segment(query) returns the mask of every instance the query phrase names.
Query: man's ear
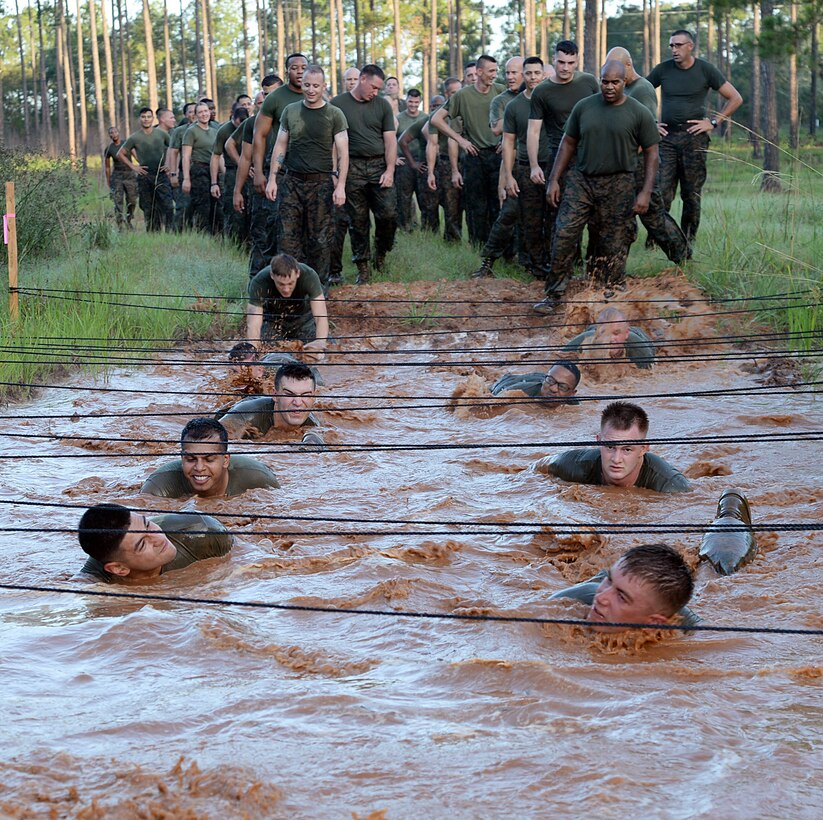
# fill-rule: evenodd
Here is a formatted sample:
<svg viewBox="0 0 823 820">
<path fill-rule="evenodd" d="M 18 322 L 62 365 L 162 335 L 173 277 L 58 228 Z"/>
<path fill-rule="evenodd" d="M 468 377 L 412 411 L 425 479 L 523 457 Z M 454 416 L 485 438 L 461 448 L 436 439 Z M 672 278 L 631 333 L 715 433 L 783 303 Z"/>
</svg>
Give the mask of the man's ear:
<svg viewBox="0 0 823 820">
<path fill-rule="evenodd" d="M 125 577 L 129 575 L 131 571 L 128 566 L 120 562 L 115 561 L 111 561 L 103 564 L 103 570 L 110 574 Z"/>
<path fill-rule="evenodd" d="M 670 622 L 670 618 L 666 616 L 659 613 L 655 613 L 645 618 L 645 622 L 652 624 L 666 624 Z"/>
<path fill-rule="evenodd" d="M 228 467 L 228 466 L 230 462 L 231 455 L 227 452 L 224 457 L 224 467 Z"/>
</svg>

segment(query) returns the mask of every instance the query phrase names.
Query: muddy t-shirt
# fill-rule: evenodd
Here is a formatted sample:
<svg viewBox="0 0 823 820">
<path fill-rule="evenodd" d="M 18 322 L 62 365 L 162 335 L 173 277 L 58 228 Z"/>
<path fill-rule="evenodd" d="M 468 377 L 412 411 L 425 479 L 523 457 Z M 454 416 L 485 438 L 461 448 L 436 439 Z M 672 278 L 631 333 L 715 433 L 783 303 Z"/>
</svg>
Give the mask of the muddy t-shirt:
<svg viewBox="0 0 823 820">
<path fill-rule="evenodd" d="M 597 485 L 604 485 L 601 462 L 600 447 L 578 448 L 561 453 L 550 460 L 546 466 L 549 473 L 563 480 L 570 482 Z M 678 470 L 660 457 L 646 452 L 640 472 L 634 486 L 665 493 L 688 492 L 691 488 L 688 479 Z"/>
<path fill-rule="evenodd" d="M 661 87 L 661 121 L 670 127 L 681 126 L 693 119 L 702 119 L 706 117 L 706 100 L 709 89 L 718 90 L 726 81 L 725 76 L 713 65 L 699 58 L 695 58 L 694 64 L 688 69 L 679 68 L 673 60 L 664 61 L 653 68 L 647 78 L 654 87 Z"/>
<path fill-rule="evenodd" d="M 204 514 L 189 514 L 171 513 L 158 516 L 149 520 L 156 523 L 178 550 L 175 559 L 161 568 L 161 574 L 183 568 L 197 561 L 229 554 L 233 541 L 232 536 L 221 523 L 212 517 Z M 115 581 L 117 577 L 105 571 L 102 564 L 90 555 L 80 572 L 107 581 Z"/>
<path fill-rule="evenodd" d="M 581 404 L 576 397 L 566 398 L 562 397 L 556 398 L 551 396 L 547 397 L 541 397 L 541 389 L 547 374 L 540 372 L 533 372 L 524 374 L 507 374 L 500 378 L 491 388 L 492 395 L 496 396 L 508 391 L 518 390 L 523 392 L 530 397 L 539 398 L 547 403 Z"/>
<path fill-rule="evenodd" d="M 148 133 L 141 130 L 130 135 L 122 147 L 127 155 L 134 149 L 139 164 L 153 171 L 157 170 L 162 163 L 166 148 L 169 144 L 169 134 L 161 128 L 156 128 Z"/>
<path fill-rule="evenodd" d="M 561 84 L 548 79 L 540 83 L 534 90 L 531 98 L 530 119 L 542 119 L 552 151 L 556 150 L 560 143 L 566 121 L 573 108 L 579 101 L 600 91 L 597 79 L 589 73 L 576 73 L 570 82 Z"/>
<path fill-rule="evenodd" d="M 584 174 L 594 176 L 634 171 L 637 164 L 638 148 L 646 148 L 659 143 L 660 138 L 655 119 L 646 107 L 630 97 L 626 97 L 621 105 L 610 105 L 599 94 L 580 101 L 571 112 L 565 126 L 565 133 L 577 141 L 576 168 Z"/>
<path fill-rule="evenodd" d="M 238 455 L 230 457 L 228 468 L 229 476 L 225 497 L 237 496 L 251 489 L 271 487 L 276 488 L 280 486 L 273 471 L 259 461 L 248 456 Z M 183 472 L 181 459 L 177 459 L 154 471 L 146 480 L 141 489 L 140 493 L 169 498 L 179 498 L 194 495 L 194 490 Z"/>
<path fill-rule="evenodd" d="M 191 158 L 191 163 L 209 164 L 218 129 L 208 127 L 204 129 L 198 125 L 194 125 L 185 132 L 182 145 L 192 147 Z"/>
<path fill-rule="evenodd" d="M 655 348 L 652 342 L 643 330 L 638 327 L 630 327 L 629 335 L 625 347 L 625 355 L 640 368 L 651 368 L 655 360 Z M 594 338 L 596 331 L 593 326 L 574 337 L 562 347 L 562 351 L 578 352 L 584 344 Z M 604 346 L 603 351 L 603 358 L 608 357 L 609 352 Z"/>
<path fill-rule="evenodd" d="M 335 135 L 347 130 L 347 122 L 343 112 L 328 103 L 319 108 L 308 108 L 303 101 L 286 106 L 281 117 L 279 128 L 290 134 L 284 165 L 291 171 L 299 173 L 330 173 L 333 169 L 333 149 Z"/>
<path fill-rule="evenodd" d="M 294 322 L 299 316 L 311 315 L 310 301 L 323 295 L 322 285 L 316 272 L 306 264 L 298 263 L 300 274 L 290 298 L 284 298 L 277 289 L 271 275 L 271 266 L 267 265 L 250 280 L 248 287 L 248 300 L 251 305 L 263 308 L 264 322 L 273 324 Z"/>
<path fill-rule="evenodd" d="M 385 155 L 384 132 L 396 132 L 394 114 L 390 104 L 385 98 L 379 96 L 367 102 L 361 102 L 355 99 L 350 92 L 345 92 L 331 99 L 331 104 L 342 111 L 348 123 L 349 153 L 351 158 L 371 158 Z"/>
<path fill-rule="evenodd" d="M 500 139 L 492 133 L 489 123 L 491 104 L 495 97 L 506 90 L 504 86 L 494 83 L 486 94 L 478 91 L 474 85 L 465 87 L 456 92 L 444 105 L 451 118 L 461 117 L 463 125 L 462 135 L 478 148 L 494 148 Z"/>
<path fill-rule="evenodd" d="M 261 435 L 265 435 L 275 424 L 275 403 L 273 397 L 263 396 L 259 396 L 239 401 L 227 410 L 220 410 L 214 418 L 222 423 L 231 436 L 249 426 L 255 428 Z M 319 426 L 319 422 L 313 414 L 310 414 L 302 426 Z"/>
<path fill-rule="evenodd" d="M 523 163 L 528 163 L 527 138 L 531 107 L 531 102 L 524 92 L 515 97 L 505 108 L 503 116 L 503 134 L 514 134 L 516 138 L 516 161 Z M 541 166 L 547 164 L 551 157 L 551 150 L 545 124 L 541 126 L 538 149 L 538 161 Z"/>
<path fill-rule="evenodd" d="M 601 582 L 608 575 L 608 570 L 604 569 L 590 579 L 552 594 L 548 600 L 571 599 L 579 601 L 589 606 L 593 604 L 597 590 Z M 678 613 L 683 626 L 695 626 L 702 619 L 687 606 L 683 606 Z"/>
<path fill-rule="evenodd" d="M 635 81 L 625 87 L 625 95 L 631 97 L 647 107 L 657 121 L 658 115 L 658 103 L 655 90 L 651 83 L 644 77 L 638 77 Z"/>
</svg>

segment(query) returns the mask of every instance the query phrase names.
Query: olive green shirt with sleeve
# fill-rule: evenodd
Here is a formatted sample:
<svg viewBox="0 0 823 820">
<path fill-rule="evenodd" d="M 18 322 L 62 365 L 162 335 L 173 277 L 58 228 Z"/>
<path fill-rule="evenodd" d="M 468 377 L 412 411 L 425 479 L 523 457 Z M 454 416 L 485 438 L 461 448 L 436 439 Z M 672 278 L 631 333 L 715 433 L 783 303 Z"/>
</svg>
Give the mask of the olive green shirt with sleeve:
<svg viewBox="0 0 823 820">
<path fill-rule="evenodd" d="M 635 81 L 625 87 L 625 95 L 631 97 L 647 107 L 657 122 L 658 115 L 658 105 L 657 96 L 654 88 L 650 82 L 644 77 L 638 77 Z"/>
<path fill-rule="evenodd" d="M 225 123 L 217 130 L 212 150 L 212 153 L 217 156 L 224 156 L 224 161 L 227 168 L 235 168 L 236 164 L 228 152 L 225 151 L 225 145 L 230 140 L 237 129 L 232 121 L 230 120 Z M 235 143 L 239 153 L 240 147 Z"/>
<path fill-rule="evenodd" d="M 226 555 L 230 552 L 233 544 L 233 537 L 222 524 L 212 517 L 204 514 L 169 513 L 149 519 L 158 526 L 175 546 L 177 550 L 175 558 L 161 568 L 161 574 L 183 568 L 197 561 Z M 80 573 L 106 581 L 116 581 L 117 577 L 105 571 L 103 564 L 96 559 L 89 556 Z"/>
<path fill-rule="evenodd" d="M 209 164 L 218 129 L 209 127 L 205 129 L 198 125 L 194 125 L 185 132 L 183 139 L 183 145 L 192 147 L 191 162 Z"/>
<path fill-rule="evenodd" d="M 629 331 L 629 335 L 625 347 L 625 356 L 640 368 L 646 369 L 651 368 L 655 360 L 655 349 L 654 345 L 647 335 L 641 328 L 632 326 Z M 591 326 L 584 331 L 574 337 L 562 347 L 562 351 L 578 352 L 584 344 L 594 338 L 596 331 L 595 326 Z M 609 356 L 608 352 L 604 346 L 603 351 L 603 357 Z"/>
<path fill-rule="evenodd" d="M 586 73 L 576 73 L 569 83 L 557 83 L 547 79 L 540 83 L 534 90 L 531 97 L 530 119 L 542 119 L 552 151 L 556 150 L 562 138 L 565 124 L 572 110 L 579 101 L 599 92 L 599 83 L 593 75 Z"/>
<path fill-rule="evenodd" d="M 166 149 L 169 144 L 169 134 L 161 128 L 156 128 L 148 133 L 141 130 L 130 135 L 122 147 L 128 155 L 133 148 L 136 154 L 138 163 L 152 170 L 156 171 L 162 163 Z"/>
<path fill-rule="evenodd" d="M 273 471 L 264 464 L 248 456 L 239 455 L 230 457 L 228 469 L 229 477 L 225 497 L 238 496 L 251 489 L 264 488 L 279 488 L 279 483 Z M 168 498 L 180 498 L 194 495 L 195 491 L 183 472 L 181 459 L 177 459 L 154 471 L 145 481 L 140 492 L 145 494 Z"/>
<path fill-rule="evenodd" d="M 523 163 L 528 163 L 527 138 L 531 107 L 530 99 L 526 97 L 525 93 L 521 93 L 508 103 L 503 113 L 503 133 L 514 134 L 516 139 L 516 161 Z M 551 148 L 544 123 L 540 131 L 538 153 L 538 161 L 540 165 L 547 164 L 551 158 Z"/>
<path fill-rule="evenodd" d="M 489 124 L 491 105 L 496 96 L 505 91 L 505 87 L 499 84 L 493 84 L 487 93 L 482 93 L 473 85 L 464 87 L 455 93 L 444 105 L 451 118 L 461 117 L 463 125 L 463 136 L 478 148 L 495 148 L 500 139 L 494 135 Z"/>
<path fill-rule="evenodd" d="M 347 130 L 347 122 L 343 111 L 328 103 L 319 108 L 310 108 L 302 101 L 287 105 L 281 117 L 279 128 L 290 135 L 284 165 L 290 171 L 307 174 L 330 173 L 333 169 L 333 149 L 336 135 Z"/>
<path fill-rule="evenodd" d="M 368 102 L 362 102 L 355 99 L 350 92 L 345 92 L 331 99 L 331 104 L 343 112 L 348 124 L 349 156 L 353 159 L 372 158 L 385 155 L 384 133 L 396 131 L 394 115 L 390 103 L 383 97 L 378 96 Z"/>
<path fill-rule="evenodd" d="M 703 59 L 696 58 L 689 70 L 678 67 L 674 60 L 667 60 L 654 67 L 647 77 L 653 87 L 661 87 L 661 121 L 671 128 L 684 125 L 690 120 L 706 118 L 706 101 L 709 90 L 717 90 L 728 81 L 720 70 Z"/>
</svg>

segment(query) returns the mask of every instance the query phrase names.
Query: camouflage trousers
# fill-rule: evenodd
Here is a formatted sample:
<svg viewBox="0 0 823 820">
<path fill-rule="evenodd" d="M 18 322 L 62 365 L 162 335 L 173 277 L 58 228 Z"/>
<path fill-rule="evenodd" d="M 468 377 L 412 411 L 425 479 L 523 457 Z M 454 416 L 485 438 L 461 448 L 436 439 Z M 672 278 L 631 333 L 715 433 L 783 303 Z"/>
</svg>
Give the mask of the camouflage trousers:
<svg viewBox="0 0 823 820">
<path fill-rule="evenodd" d="M 463 206 L 463 191 L 452 184 L 450 163 L 448 155 L 440 155 L 435 170 L 438 201 L 444 212 L 444 240 L 448 242 L 460 242 L 462 238 Z"/>
<path fill-rule="evenodd" d="M 221 203 L 223 219 L 223 233 L 226 238 L 230 239 L 240 246 L 248 245 L 250 223 L 249 214 L 247 209 L 240 213 L 235 210 L 233 204 L 233 196 L 237 170 L 237 166 L 231 166 L 226 168 L 225 176 L 221 188 Z M 248 180 L 243 192 L 245 202 L 250 202 L 251 186 Z"/>
<path fill-rule="evenodd" d="M 174 208 L 173 223 L 173 228 L 175 232 L 181 232 L 185 229 L 190 229 L 191 225 L 187 218 L 187 213 L 191 199 L 190 194 L 183 193 L 180 183 L 176 187 L 172 188 L 172 192 Z M 177 177 L 181 180 L 181 174 Z"/>
<path fill-rule="evenodd" d="M 342 259 L 346 235 L 349 230 L 351 221 L 345 205 L 341 207 L 334 206 L 334 224 L 333 235 L 330 252 L 330 276 L 336 277 L 342 276 L 343 266 Z"/>
<path fill-rule="evenodd" d="M 354 262 L 368 262 L 371 256 L 370 243 L 370 212 L 374 214 L 375 228 L 375 252 L 378 257 L 383 257 L 392 249 L 397 226 L 396 217 L 396 196 L 394 188 L 381 188 L 379 181 L 386 168 L 383 156 L 368 158 L 350 158 L 350 165 L 346 185 L 346 209 L 351 221 L 350 232 Z"/>
<path fill-rule="evenodd" d="M 191 199 L 187 215 L 188 219 L 194 228 L 212 235 L 219 233 L 222 227 L 222 214 L 220 210 L 220 201 L 211 195 L 211 176 L 209 163 L 191 163 L 190 173 L 191 187 Z"/>
<path fill-rule="evenodd" d="M 332 198 L 335 179 L 329 174 L 302 174 L 287 172 L 278 188 L 279 212 L 278 250 L 290 254 L 316 271 L 323 285 L 328 285 L 334 227 L 334 208 Z"/>
<path fill-rule="evenodd" d="M 277 253 L 277 226 L 279 201 L 273 202 L 252 188 L 252 193 L 246 201 L 246 207 L 250 212 L 249 230 L 250 244 L 249 276 L 253 277 L 264 267 L 270 263 L 272 256 Z M 281 173 L 278 177 L 278 187 L 282 184 L 283 178 Z"/>
<path fill-rule="evenodd" d="M 411 232 L 414 228 L 414 206 L 413 201 L 415 193 L 417 172 L 407 164 L 396 168 L 394 181 L 396 196 L 397 225 L 399 229 L 405 232 Z"/>
<path fill-rule="evenodd" d="M 482 148 L 476 157 L 467 153 L 464 162 L 464 201 L 470 242 L 479 248 L 485 245 L 500 208 L 497 192 L 501 158 L 494 148 Z"/>
<path fill-rule="evenodd" d="M 630 172 L 593 176 L 587 176 L 575 168 L 567 174 L 563 196 L 557 213 L 551 259 L 551 269 L 546 288 L 548 293 L 561 294 L 571 277 L 583 231 L 588 226 L 590 241 L 594 248 L 589 254 L 591 266 L 586 272 L 599 283 L 617 284 L 625 280 L 625 267 L 629 249 L 637 234 L 633 208 L 636 195 L 634 173 Z"/>
<path fill-rule="evenodd" d="M 687 259 L 688 247 L 685 235 L 678 224 L 668 212 L 663 200 L 659 185 L 655 185 L 650 201 L 648 211 L 644 214 L 640 215 L 640 219 L 647 231 L 649 238 L 653 239 L 666 255 L 669 260 L 676 264 L 681 264 Z M 640 155 L 635 173 L 635 186 L 637 194 L 641 191 L 645 180 L 645 155 Z"/>
<path fill-rule="evenodd" d="M 171 230 L 173 222 L 173 202 L 170 183 L 166 174 L 158 169 L 148 169 L 147 175 L 138 175 L 138 183 L 139 203 L 144 215 L 146 224 L 146 230 L 150 232 L 160 231 L 165 226 L 167 230 Z"/>
<path fill-rule="evenodd" d="M 706 159 L 710 138 L 708 134 L 693 135 L 683 130 L 671 132 L 660 142 L 660 187 L 666 210 L 669 211 L 679 183 L 682 204 L 681 228 L 688 242 L 692 241 L 697 232 L 700 220 L 702 188 L 706 180 Z"/>
<path fill-rule="evenodd" d="M 531 182 L 529 165 L 517 163 L 513 170 L 520 192 L 517 197 L 507 197 L 502 206 L 481 256 L 496 259 L 505 255 L 515 237 L 516 229 L 520 229 L 521 249 L 521 262 L 535 272 L 543 271 L 547 262 L 545 235 L 545 216 L 547 208 L 544 185 Z"/>
<path fill-rule="evenodd" d="M 114 204 L 117 227 L 121 227 L 125 222 L 129 227 L 131 225 L 138 198 L 138 191 L 137 176 L 132 173 L 128 174 L 112 173 L 111 178 L 110 195 Z"/>
</svg>

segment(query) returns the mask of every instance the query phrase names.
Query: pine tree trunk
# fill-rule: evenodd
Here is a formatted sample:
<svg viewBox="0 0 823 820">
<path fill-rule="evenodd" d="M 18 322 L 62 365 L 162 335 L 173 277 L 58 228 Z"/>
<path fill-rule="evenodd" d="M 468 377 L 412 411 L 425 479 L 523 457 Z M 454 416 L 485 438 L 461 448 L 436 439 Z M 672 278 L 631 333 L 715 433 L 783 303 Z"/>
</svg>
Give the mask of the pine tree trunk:
<svg viewBox="0 0 823 820">
<path fill-rule="evenodd" d="M 214 99 L 214 91 L 212 85 L 211 52 L 210 35 L 209 23 L 206 5 L 206 0 L 199 0 L 200 9 L 201 37 L 201 42 L 203 62 L 204 82 L 204 95 L 210 98 Z"/>
<path fill-rule="evenodd" d="M 346 54 L 345 31 L 345 25 L 344 12 L 342 0 L 337 0 L 337 28 L 338 50 L 338 61 L 340 76 L 341 87 L 342 85 L 342 78 L 346 69 L 347 61 Z"/>
<path fill-rule="evenodd" d="M 396 70 L 401 96 L 403 93 L 404 86 L 403 79 L 403 64 L 401 48 L 400 6 L 398 0 L 393 0 L 394 32 L 394 41 Z"/>
<path fill-rule="evenodd" d="M 183 0 L 180 0 L 180 28 L 181 48 L 180 47 L 182 79 L 183 79 L 184 101 L 189 101 L 188 84 L 188 78 L 187 55 L 185 34 L 184 21 L 184 15 Z"/>
<path fill-rule="evenodd" d="M 607 0 L 601 0 L 600 15 L 600 58 L 598 62 L 598 69 L 600 69 L 605 62 L 606 53 L 608 52 L 607 38 L 608 34 L 608 27 L 605 3 Z"/>
<path fill-rule="evenodd" d="M 758 42 L 761 34 L 761 22 L 759 0 L 753 4 L 753 33 L 754 43 L 752 59 L 751 92 L 750 138 L 753 158 L 759 158 L 761 154 L 761 82 L 762 78 L 760 54 Z"/>
<path fill-rule="evenodd" d="M 455 0 L 456 39 L 456 61 L 457 59 L 456 71 L 452 76 L 458 77 L 462 76 L 462 68 L 464 64 L 462 33 L 462 0 Z M 440 92 L 435 88 L 435 94 Z"/>
<path fill-rule="evenodd" d="M 215 31 L 213 23 L 211 5 L 210 0 L 204 0 L 205 6 L 205 16 L 208 26 L 209 64 L 211 75 L 211 97 L 215 103 L 217 116 L 219 117 L 220 108 L 218 79 L 217 72 L 217 63 L 215 51 Z"/>
<path fill-rule="evenodd" d="M 338 92 L 338 74 L 343 75 L 345 68 L 338 72 L 337 63 L 337 41 L 336 16 L 336 0 L 329 0 L 329 19 L 330 45 L 329 49 L 330 71 L 330 80 L 332 96 L 336 96 Z M 344 84 L 340 89 L 341 93 L 346 89 Z"/>
<path fill-rule="evenodd" d="M 164 46 L 165 90 L 166 108 L 173 111 L 173 84 L 172 61 L 172 56 L 170 40 L 170 31 L 167 0 L 164 0 L 164 6 L 163 10 L 164 18 Z"/>
<path fill-rule="evenodd" d="M 18 36 L 18 41 L 21 75 L 22 101 L 22 105 L 24 125 L 24 132 L 26 143 L 29 143 L 30 125 L 28 84 L 21 19 L 18 0 L 15 0 L 15 13 Z"/>
<path fill-rule="evenodd" d="M 95 105 L 97 120 L 98 141 L 99 143 L 98 150 L 102 151 L 106 143 L 105 139 L 106 135 L 102 90 L 102 81 L 99 54 L 99 44 L 97 30 L 96 10 L 94 0 L 89 0 L 88 6 L 90 29 L 90 45 L 91 49 L 94 83 Z"/>
<path fill-rule="evenodd" d="M 436 88 L 438 82 L 437 59 L 437 0 L 431 0 L 430 11 L 430 41 L 429 70 L 430 80 L 432 89 Z"/>
<path fill-rule="evenodd" d="M 37 10 L 39 45 L 39 61 L 41 92 L 41 110 L 43 121 L 44 131 L 49 149 L 53 151 L 53 137 L 50 106 L 46 74 L 43 29 L 42 12 L 40 0 L 37 0 Z"/>
<path fill-rule="evenodd" d="M 652 38 L 652 61 L 653 65 L 658 65 L 661 61 L 661 28 L 660 5 L 660 0 L 651 0 L 653 3 L 652 28 L 653 37 Z"/>
<path fill-rule="evenodd" d="M 793 34 L 792 39 L 792 48 L 789 55 L 789 144 L 791 149 L 797 150 L 799 146 L 799 122 L 797 56 L 798 44 Z M 798 7 L 797 2 L 790 2 L 790 20 L 793 30 L 796 31 L 798 15 Z"/>
<path fill-rule="evenodd" d="M 67 131 L 69 156 L 72 162 L 77 162 L 76 124 L 74 94 L 70 57 L 68 47 L 68 33 L 64 6 L 62 0 L 58 4 L 59 18 L 58 31 L 60 47 L 58 50 L 61 55 L 66 102 Z"/>
<path fill-rule="evenodd" d="M 277 42 L 277 73 L 286 81 L 285 60 L 285 21 L 283 5 L 283 0 L 276 0 Z"/>
<path fill-rule="evenodd" d="M 28 40 L 32 81 L 32 124 L 35 132 L 44 127 L 43 122 L 42 111 L 38 119 L 38 100 L 40 100 L 38 85 L 38 69 L 37 58 L 38 52 L 35 44 L 33 8 L 30 2 L 27 9 L 28 23 Z M 44 130 L 39 130 L 39 137 L 38 142 L 42 142 Z"/>
<path fill-rule="evenodd" d="M 195 52 L 197 83 L 197 89 L 195 97 L 199 97 L 203 95 L 204 89 L 204 69 L 202 55 L 202 43 L 203 39 L 202 34 L 201 9 L 201 4 L 200 0 L 195 0 L 194 4 L 195 8 Z"/>
<path fill-rule="evenodd" d="M 810 97 L 809 120 L 809 133 L 813 138 L 816 136 L 817 124 L 817 104 L 819 61 L 819 21 L 816 16 L 812 21 L 811 32 L 810 59 Z"/>
<path fill-rule="evenodd" d="M 585 24 L 581 62 L 587 72 L 596 74 L 597 50 L 597 40 L 598 26 L 597 22 L 598 10 L 598 0 L 585 0 Z"/>
<path fill-rule="evenodd" d="M 62 0 L 58 0 L 55 10 L 56 18 L 55 35 L 57 106 L 57 127 L 59 147 L 59 152 L 65 152 L 67 144 L 65 104 L 66 100 L 65 81 L 65 43 L 63 37 L 63 27 L 62 23 L 63 11 Z"/>
<path fill-rule="evenodd" d="M 362 33 L 360 29 L 360 11 L 359 0 L 354 0 L 354 12 L 355 34 L 355 45 L 357 66 L 361 66 L 364 65 L 363 54 L 364 51 L 361 47 L 361 37 Z"/>
<path fill-rule="evenodd" d="M 779 176 L 780 167 L 779 134 L 777 104 L 777 96 L 776 67 L 774 55 L 768 51 L 766 56 L 761 56 L 761 66 L 763 78 L 764 132 L 765 138 L 763 172 L 761 184 L 761 190 L 768 192 L 778 192 L 783 189 Z M 774 13 L 774 5 L 773 0 L 761 0 L 761 17 L 767 18 Z"/>
<path fill-rule="evenodd" d="M 250 94 L 252 93 L 251 59 L 249 42 L 248 27 L 247 0 L 242 0 L 242 14 L 243 36 L 244 69 L 245 93 Z M 311 1 L 314 7 L 314 0 Z"/>
<path fill-rule="evenodd" d="M 316 0 L 310 0 L 311 39 L 311 63 L 318 63 L 317 50 L 317 15 Z"/>
<path fill-rule="evenodd" d="M 264 52 L 263 37 L 262 18 L 259 0 L 255 0 L 255 10 L 258 29 L 258 35 L 257 39 L 258 47 L 258 67 L 260 84 L 262 84 L 262 80 L 266 75 L 266 65 Z"/>
<path fill-rule="evenodd" d="M 82 152 L 84 168 L 86 166 L 88 151 L 88 129 L 87 106 L 85 83 L 85 68 L 84 49 L 82 29 L 81 0 L 76 0 L 77 21 L 76 26 L 77 50 L 77 66 L 80 113 L 80 145 Z"/>
<path fill-rule="evenodd" d="M 109 122 L 108 126 L 114 126 L 117 121 L 117 113 L 115 103 L 115 93 L 116 85 L 113 66 L 110 32 L 108 24 L 106 9 L 106 0 L 102 0 L 100 5 L 101 9 L 101 32 L 103 40 L 105 67 L 106 73 L 107 109 Z M 90 7 L 95 6 L 98 0 L 90 0 Z"/>
<path fill-rule="evenodd" d="M 156 65 L 153 38 L 152 22 L 149 9 L 148 0 L 142 0 L 143 16 L 147 69 L 148 92 L 149 100 L 149 107 L 155 112 L 159 105 Z"/>
</svg>

